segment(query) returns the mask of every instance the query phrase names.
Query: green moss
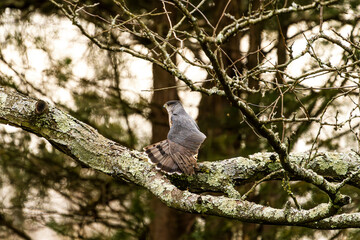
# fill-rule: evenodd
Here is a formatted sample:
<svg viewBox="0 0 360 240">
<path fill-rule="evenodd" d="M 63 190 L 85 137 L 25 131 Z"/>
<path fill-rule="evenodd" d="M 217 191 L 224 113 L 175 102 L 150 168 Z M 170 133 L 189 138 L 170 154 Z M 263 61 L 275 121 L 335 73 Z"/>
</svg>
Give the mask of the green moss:
<svg viewBox="0 0 360 240">
<path fill-rule="evenodd" d="M 189 182 L 193 181 L 194 177 L 192 176 L 188 176 L 184 174 L 179 175 L 177 174 L 171 174 L 173 175 L 168 175 L 168 177 L 172 184 L 176 186 L 181 190 L 186 190 L 189 186 Z"/>
<path fill-rule="evenodd" d="M 210 169 L 209 168 L 204 166 L 200 166 L 197 171 L 200 173 L 204 173 L 209 174 L 210 173 Z"/>
<path fill-rule="evenodd" d="M 199 213 L 204 214 L 208 212 L 209 208 L 209 207 L 208 204 L 195 204 L 194 206 L 194 210 Z M 212 205 L 210 208 L 213 208 Z"/>
</svg>

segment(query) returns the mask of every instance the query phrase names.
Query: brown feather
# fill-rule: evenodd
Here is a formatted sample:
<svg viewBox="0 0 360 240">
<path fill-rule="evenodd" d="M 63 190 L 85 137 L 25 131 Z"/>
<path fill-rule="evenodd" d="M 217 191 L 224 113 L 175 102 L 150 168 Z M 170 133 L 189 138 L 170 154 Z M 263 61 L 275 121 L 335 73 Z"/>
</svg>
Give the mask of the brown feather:
<svg viewBox="0 0 360 240">
<path fill-rule="evenodd" d="M 156 164 L 157 168 L 162 170 L 171 174 L 176 173 L 181 174 L 182 172 L 176 163 L 171 156 L 169 147 L 168 140 L 163 140 L 163 141 L 153 144 L 150 145 L 144 148 L 145 151 L 148 156 L 151 163 Z"/>
<path fill-rule="evenodd" d="M 171 157 L 178 166 L 182 172 L 188 175 L 191 175 L 195 173 L 195 169 L 197 166 L 196 159 L 197 158 L 193 157 L 197 155 L 197 152 L 192 151 L 176 143 L 169 140 L 168 140 L 170 152 Z"/>
</svg>

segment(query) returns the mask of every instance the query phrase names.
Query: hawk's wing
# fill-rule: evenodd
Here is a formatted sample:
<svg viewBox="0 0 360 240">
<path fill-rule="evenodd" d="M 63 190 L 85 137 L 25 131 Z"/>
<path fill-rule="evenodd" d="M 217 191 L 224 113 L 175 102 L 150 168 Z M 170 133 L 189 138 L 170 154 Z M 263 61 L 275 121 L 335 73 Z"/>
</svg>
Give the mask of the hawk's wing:
<svg viewBox="0 0 360 240">
<path fill-rule="evenodd" d="M 188 175 L 191 175 L 195 173 L 194 167 L 195 169 L 197 166 L 197 150 L 196 152 L 192 151 L 187 148 L 180 145 L 170 140 L 168 140 L 169 148 L 171 157 L 178 166 L 182 172 Z"/>
<path fill-rule="evenodd" d="M 179 174 L 184 173 L 188 175 L 194 174 L 194 168 L 197 167 L 196 160 L 197 162 L 197 152 L 194 152 L 170 140 L 163 140 L 163 141 L 150 145 L 144 148 L 145 151 L 149 158 L 152 163 L 156 165 L 156 168 L 160 169 L 166 172 L 171 174 L 175 173 Z"/>
<path fill-rule="evenodd" d="M 168 140 L 164 140 L 157 143 L 144 147 L 144 149 L 150 160 L 153 164 L 156 164 L 156 168 L 160 169 L 166 172 L 171 174 L 176 173 L 181 174 L 182 172 L 179 167 L 177 163 L 176 163 L 171 155 Z"/>
</svg>

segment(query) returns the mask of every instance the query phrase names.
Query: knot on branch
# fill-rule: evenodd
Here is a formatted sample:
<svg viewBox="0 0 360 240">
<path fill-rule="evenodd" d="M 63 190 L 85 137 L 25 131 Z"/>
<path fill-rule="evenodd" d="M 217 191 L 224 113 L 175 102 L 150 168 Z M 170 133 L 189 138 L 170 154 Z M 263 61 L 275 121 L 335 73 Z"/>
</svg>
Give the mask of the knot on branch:
<svg viewBox="0 0 360 240">
<path fill-rule="evenodd" d="M 41 100 L 39 100 L 36 102 L 35 109 L 35 114 L 40 115 L 47 112 L 48 110 L 48 105 L 45 101 Z"/>
<path fill-rule="evenodd" d="M 338 195 L 335 200 L 334 203 L 340 206 L 343 206 L 351 203 L 351 199 L 350 196 L 341 194 L 338 194 Z"/>
</svg>

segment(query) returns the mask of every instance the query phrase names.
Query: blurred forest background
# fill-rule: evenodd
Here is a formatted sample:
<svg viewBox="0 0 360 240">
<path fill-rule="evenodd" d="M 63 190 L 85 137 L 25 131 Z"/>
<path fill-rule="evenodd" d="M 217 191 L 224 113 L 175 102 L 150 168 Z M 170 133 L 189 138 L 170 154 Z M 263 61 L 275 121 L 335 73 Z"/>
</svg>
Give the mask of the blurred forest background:
<svg viewBox="0 0 360 240">
<path fill-rule="evenodd" d="M 0 85 L 12 88 L 27 95 L 47 100 L 60 107 L 76 118 L 94 127 L 104 136 L 130 148 L 139 150 L 147 144 L 165 139 L 168 131 L 168 118 L 161 106 L 168 100 L 181 99 L 192 116 L 196 117 L 201 130 L 208 136 L 200 151 L 199 160 L 211 161 L 271 150 L 244 121 L 238 109 L 231 107 L 226 99 L 217 95 L 209 96 L 187 90 L 176 78 L 157 66 L 143 60 L 136 59 L 124 53 L 116 53 L 99 49 L 74 26 L 52 2 L 44 0 L 1 0 L 0 5 Z M 13 128 L 0 126 L 0 239 L 204 239 L 299 239 L 304 236 L 310 239 L 340 239 L 343 235 L 355 240 L 360 234 L 357 230 L 321 231 L 298 227 L 273 226 L 245 223 L 217 217 L 184 213 L 168 208 L 145 190 L 127 182 L 114 181 L 111 177 L 80 166 L 70 158 L 52 148 L 49 143 L 30 134 Z M 317 68 L 319 63 L 304 55 L 301 60 L 290 66 L 286 64 L 290 51 L 300 52 L 306 38 L 321 28 L 333 30 L 354 42 L 359 41 L 359 21 L 360 2 L 355 0 L 343 0 L 325 10 L 320 22 L 319 9 L 279 15 L 267 21 L 258 23 L 239 33 L 223 46 L 223 66 L 228 66 L 230 76 L 234 65 L 241 74 L 273 59 L 282 71 L 288 70 L 301 74 Z M 325 131 L 326 126 L 318 126 L 312 122 L 292 124 L 288 131 L 292 150 L 303 151 L 318 149 L 336 150 L 356 147 L 355 126 Z M 330 87 L 337 85 L 357 84 L 348 79 L 340 81 L 335 73 L 317 81 L 310 89 L 305 83 L 303 92 L 285 96 L 282 112 L 274 112 L 278 116 L 286 116 L 301 109 L 314 117 L 320 117 L 329 106 L 327 102 L 336 100 L 344 92 Z M 231 17 L 224 17 L 224 11 L 237 18 L 261 6 L 289 6 L 304 5 L 313 1 L 209 0 L 202 7 L 202 13 L 207 15 L 208 25 L 221 27 L 231 23 Z M 118 14 L 120 10 L 112 0 L 86 0 L 87 4 L 100 3 L 88 9 L 88 15 L 80 15 L 82 24 L 95 33 L 105 31 L 102 18 L 110 19 Z M 250 197 L 252 201 L 281 208 L 288 196 L 282 189 L 281 181 L 263 183 Z M 323 41 L 317 41 L 316 46 L 317 57 L 334 65 L 347 61 L 347 53 L 342 49 Z M 159 1 L 129 0 L 126 5 L 136 14 L 163 11 L 163 3 Z M 327 197 L 312 186 L 302 183 L 292 183 L 292 189 L 304 194 L 301 199 L 303 205 L 312 206 L 312 199 Z M 243 93 L 242 97 L 252 104 L 256 112 L 262 112 L 260 105 L 268 106 L 278 98 L 278 93 L 263 98 L 261 91 L 253 94 Z M 140 49 L 150 49 L 155 48 L 150 41 L 125 34 L 117 36 L 109 35 L 107 41 L 115 45 L 119 36 L 128 44 Z M 179 67 L 208 88 L 212 87 L 206 72 L 193 69 L 179 60 Z M 154 22 L 149 20 L 152 30 L 161 35 L 165 34 L 169 24 L 166 14 L 153 15 Z M 190 41 L 184 41 L 187 53 L 192 58 L 202 58 L 203 53 Z M 351 207 L 358 208 L 358 190 L 348 186 L 347 190 L 354 198 Z M 335 116 L 350 112 L 349 105 L 345 105 L 331 112 Z M 254 89 L 259 88 L 255 75 L 248 85 Z M 240 186 L 240 192 L 245 193 L 252 185 Z M 276 78 L 280 84 L 284 76 L 278 72 Z M 280 129 L 285 126 L 279 123 L 275 126 Z M 356 92 L 347 92 L 350 96 Z"/>
</svg>

